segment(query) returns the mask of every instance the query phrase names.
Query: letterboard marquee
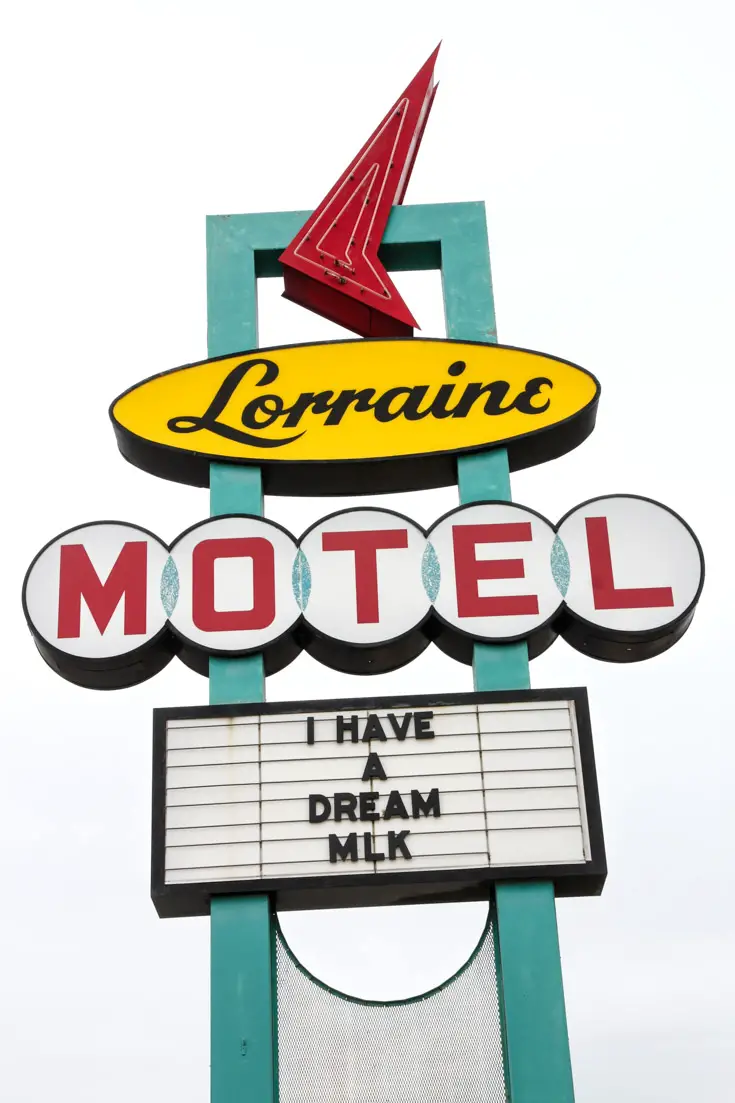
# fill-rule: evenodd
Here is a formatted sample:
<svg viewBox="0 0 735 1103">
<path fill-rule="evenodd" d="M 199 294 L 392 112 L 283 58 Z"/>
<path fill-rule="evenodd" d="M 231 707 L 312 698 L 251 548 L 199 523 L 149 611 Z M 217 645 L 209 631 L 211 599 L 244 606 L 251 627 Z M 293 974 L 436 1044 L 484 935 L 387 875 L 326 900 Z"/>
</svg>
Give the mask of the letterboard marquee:
<svg viewBox="0 0 735 1103">
<path fill-rule="evenodd" d="M 555 882 L 557 895 L 599 894 L 605 879 L 606 867 L 586 689 L 564 689 L 161 709 L 154 712 L 152 898 L 161 917 L 207 914 L 212 894 L 270 893 L 281 910 L 472 899 L 487 896 L 488 882 L 498 879 L 541 877 Z"/>
</svg>

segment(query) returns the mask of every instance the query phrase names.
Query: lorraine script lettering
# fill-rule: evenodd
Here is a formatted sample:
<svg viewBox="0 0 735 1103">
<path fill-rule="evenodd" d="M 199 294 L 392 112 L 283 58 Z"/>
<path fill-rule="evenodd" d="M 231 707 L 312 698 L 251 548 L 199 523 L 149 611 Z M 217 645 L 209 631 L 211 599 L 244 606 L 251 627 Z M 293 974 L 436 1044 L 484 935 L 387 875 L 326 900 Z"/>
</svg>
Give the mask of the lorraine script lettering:
<svg viewBox="0 0 735 1103">
<path fill-rule="evenodd" d="M 483 402 L 483 412 L 489 416 L 499 416 L 515 410 L 528 415 L 537 415 L 547 411 L 551 400 L 548 393 L 553 387 L 552 381 L 544 376 L 528 379 L 523 389 L 512 395 L 508 381 L 497 380 L 486 383 L 472 382 L 466 384 L 444 383 L 434 389 L 431 385 L 395 386 L 379 393 L 374 388 L 348 389 L 338 391 L 302 392 L 289 407 L 276 392 L 260 393 L 246 401 L 239 413 L 242 430 L 220 419 L 231 402 L 239 405 L 235 394 L 252 369 L 262 369 L 254 383 L 255 388 L 266 388 L 274 384 L 279 376 L 278 364 L 266 358 L 252 358 L 241 362 L 230 371 L 202 415 L 180 415 L 169 419 L 168 429 L 176 433 L 194 433 L 204 429 L 230 440 L 265 449 L 283 447 L 300 438 L 308 430 L 282 435 L 284 430 L 297 429 L 307 411 L 324 418 L 324 427 L 338 426 L 350 408 L 360 414 L 372 414 L 376 421 L 386 423 L 402 418 L 411 422 L 426 419 L 466 418 L 477 402 Z M 447 375 L 458 378 L 466 369 L 465 361 L 458 360 L 447 367 Z"/>
</svg>

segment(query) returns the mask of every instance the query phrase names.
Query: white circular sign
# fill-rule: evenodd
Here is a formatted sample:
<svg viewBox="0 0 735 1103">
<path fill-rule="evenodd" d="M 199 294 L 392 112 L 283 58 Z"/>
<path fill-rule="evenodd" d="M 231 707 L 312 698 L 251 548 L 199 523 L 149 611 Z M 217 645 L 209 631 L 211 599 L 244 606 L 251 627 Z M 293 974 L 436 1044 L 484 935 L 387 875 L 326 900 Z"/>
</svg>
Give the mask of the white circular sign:
<svg viewBox="0 0 735 1103">
<path fill-rule="evenodd" d="M 265 519 L 246 515 L 233 515 L 213 518 L 195 525 L 178 537 L 171 549 L 172 579 L 176 589 L 170 595 L 168 610 L 171 626 L 178 635 L 206 652 L 235 654 L 263 650 L 292 629 L 300 616 L 294 582 L 295 567 L 298 551 L 295 539 L 280 526 Z"/>
<path fill-rule="evenodd" d="M 196 671 L 207 673 L 207 656 L 264 653 L 266 674 L 281 669 L 304 647 L 325 664 L 350 672 L 377 673 L 403 666 L 434 641 L 458 661 L 472 662 L 474 640 L 495 643 L 528 640 L 530 658 L 547 648 L 559 631 L 573 647 L 603 660 L 627 662 L 648 658 L 672 646 L 688 627 L 702 588 L 705 568 L 700 545 L 686 522 L 662 504 L 632 495 L 611 495 L 587 501 L 567 514 L 557 527 L 530 509 L 507 502 L 480 502 L 455 509 L 435 523 L 428 535 L 413 521 L 393 511 L 370 508 L 344 510 L 323 518 L 298 541 L 278 524 L 252 515 L 230 515 L 208 519 L 184 532 L 170 548 L 147 530 L 120 522 L 99 522 L 76 527 L 53 539 L 34 559 L 24 581 L 23 600 L 27 620 L 43 657 L 59 674 L 79 684 L 103 689 L 135 684 L 154 674 L 176 653 Z"/>
<path fill-rule="evenodd" d="M 509 641 L 532 635 L 556 617 L 563 603 L 563 554 L 559 548 L 555 531 L 549 522 L 531 510 L 511 503 L 485 502 L 460 507 L 439 520 L 428 532 L 428 540 L 435 578 L 433 597 L 436 614 L 445 623 L 465 635 L 490 642 Z"/>
<path fill-rule="evenodd" d="M 332 639 L 352 645 L 370 645 L 387 644 L 412 631 L 429 616 L 431 601 L 422 581 L 422 565 L 426 543 L 424 531 L 409 519 L 392 511 L 364 508 L 340 512 L 323 519 L 305 533 L 300 542 L 303 569 L 309 580 L 303 592 L 304 619 L 314 630 Z"/>
<path fill-rule="evenodd" d="M 32 631 L 42 642 L 71 657 L 95 661 L 116 660 L 147 645 L 164 630 L 168 618 L 161 599 L 161 579 L 169 554 L 167 546 L 147 530 L 121 522 L 95 522 L 74 528 L 55 538 L 35 558 L 26 576 L 23 591 L 24 610 Z"/>
<path fill-rule="evenodd" d="M 570 511 L 558 525 L 558 534 L 566 549 L 571 567 L 566 599 L 569 610 L 574 616 L 597 628 L 606 635 L 659 633 L 685 616 L 696 603 L 703 583 L 704 567 L 701 549 L 692 531 L 680 517 L 663 505 L 641 497 L 626 495 L 612 495 L 591 500 Z"/>
</svg>

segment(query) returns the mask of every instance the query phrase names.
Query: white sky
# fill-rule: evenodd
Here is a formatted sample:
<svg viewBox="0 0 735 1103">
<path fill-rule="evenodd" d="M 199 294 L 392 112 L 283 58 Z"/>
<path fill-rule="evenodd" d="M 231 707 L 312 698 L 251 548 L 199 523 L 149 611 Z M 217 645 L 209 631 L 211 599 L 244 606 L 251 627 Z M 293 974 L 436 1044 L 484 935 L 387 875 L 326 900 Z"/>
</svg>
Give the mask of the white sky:
<svg viewBox="0 0 735 1103">
<path fill-rule="evenodd" d="M 20 585 L 28 562 L 45 541 L 72 524 L 108 517 L 143 524 L 167 540 L 207 514 L 207 492 L 161 482 L 123 463 L 105 413 L 112 397 L 147 375 L 206 356 L 204 215 L 307 207 L 319 200 L 440 37 L 439 91 L 407 197 L 408 202 L 486 200 L 500 340 L 566 357 L 591 369 L 603 383 L 597 430 L 575 454 L 513 477 L 514 498 L 553 519 L 586 498 L 618 490 L 653 496 L 682 513 L 703 541 L 709 578 L 691 630 L 671 652 L 628 669 L 589 661 L 560 642 L 532 665 L 533 685 L 589 687 L 610 874 L 601 899 L 560 901 L 558 912 L 578 1103 L 730 1103 L 735 1093 L 732 808 L 732 520 L 733 86 L 731 5 L 712 0 L 390 3 L 78 2 L 3 5 L 0 87 L 3 102 L 0 273 L 6 538 L 2 549 L 2 710 L 0 794 L 0 1097 L 10 1103 L 116 1103 L 165 1097 L 191 1103 L 208 1099 L 208 920 L 158 921 L 149 898 L 150 711 L 154 706 L 203 703 L 207 684 L 176 662 L 144 686 L 107 696 L 78 689 L 55 677 L 37 655 L 20 613 Z M 288 917 L 291 944 L 313 971 L 358 994 L 408 995 L 442 979 L 466 957 L 483 917 L 471 907 Z M 303 658 L 268 684 L 270 698 L 470 688 L 470 671 L 433 651 L 399 673 L 374 680 L 342 677 Z M 261 296 L 262 344 L 330 336 L 333 328 L 282 301 L 274 280 Z M 442 333 L 438 275 L 397 280 L 427 334 Z M 392 498 L 389 504 L 428 524 L 457 500 L 452 490 Z M 268 500 L 268 513 L 296 532 L 327 510 L 323 501 Z"/>
</svg>

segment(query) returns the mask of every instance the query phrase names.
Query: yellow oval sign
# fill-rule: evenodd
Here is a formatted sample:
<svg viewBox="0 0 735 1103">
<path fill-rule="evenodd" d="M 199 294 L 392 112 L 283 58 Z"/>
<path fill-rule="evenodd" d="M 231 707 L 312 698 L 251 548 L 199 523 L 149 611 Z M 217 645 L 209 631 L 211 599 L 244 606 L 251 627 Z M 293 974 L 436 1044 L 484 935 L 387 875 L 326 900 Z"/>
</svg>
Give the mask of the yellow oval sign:
<svg viewBox="0 0 735 1103">
<path fill-rule="evenodd" d="M 576 365 L 544 354 L 501 345 L 415 338 L 387 340 L 357 340 L 262 349 L 196 363 L 155 376 L 133 387 L 113 402 L 110 411 L 121 452 L 128 460 L 147 471 L 175 481 L 207 486 L 211 461 L 256 464 L 263 468 L 266 490 L 278 494 L 354 494 L 427 488 L 456 482 L 456 456 L 504 445 L 513 470 L 556 458 L 580 444 L 593 429 L 600 389 L 594 376 Z"/>
</svg>

